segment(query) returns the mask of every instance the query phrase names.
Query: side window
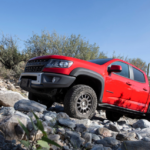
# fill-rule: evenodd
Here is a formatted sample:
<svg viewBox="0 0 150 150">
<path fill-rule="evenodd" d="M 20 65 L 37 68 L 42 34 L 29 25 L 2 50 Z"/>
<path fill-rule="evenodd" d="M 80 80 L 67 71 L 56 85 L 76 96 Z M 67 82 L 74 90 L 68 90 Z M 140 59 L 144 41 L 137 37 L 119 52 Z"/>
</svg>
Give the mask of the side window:
<svg viewBox="0 0 150 150">
<path fill-rule="evenodd" d="M 145 82 L 144 74 L 140 71 L 133 67 L 134 79 L 136 81 L 141 82 Z"/>
<path fill-rule="evenodd" d="M 122 71 L 121 72 L 117 72 L 114 74 L 117 74 L 127 78 L 129 78 L 129 68 L 128 64 L 126 64 L 122 62 L 117 61 L 117 62 L 112 63 L 111 65 L 120 65 L 122 67 Z"/>
</svg>

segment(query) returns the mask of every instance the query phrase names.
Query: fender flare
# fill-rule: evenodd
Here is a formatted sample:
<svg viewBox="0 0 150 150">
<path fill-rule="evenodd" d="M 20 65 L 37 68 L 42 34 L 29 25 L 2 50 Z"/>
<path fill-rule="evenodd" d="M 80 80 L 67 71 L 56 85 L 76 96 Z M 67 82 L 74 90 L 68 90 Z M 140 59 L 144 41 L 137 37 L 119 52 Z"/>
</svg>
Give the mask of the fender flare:
<svg viewBox="0 0 150 150">
<path fill-rule="evenodd" d="M 103 76 L 91 70 L 90 70 L 83 68 L 77 68 L 73 70 L 72 70 L 70 74 L 70 76 L 75 76 L 76 77 L 80 75 L 88 76 L 89 77 L 93 78 L 97 80 L 101 83 L 101 89 L 100 93 L 101 93 L 98 99 L 98 102 L 101 103 L 102 101 L 104 90 L 104 80 Z"/>
</svg>

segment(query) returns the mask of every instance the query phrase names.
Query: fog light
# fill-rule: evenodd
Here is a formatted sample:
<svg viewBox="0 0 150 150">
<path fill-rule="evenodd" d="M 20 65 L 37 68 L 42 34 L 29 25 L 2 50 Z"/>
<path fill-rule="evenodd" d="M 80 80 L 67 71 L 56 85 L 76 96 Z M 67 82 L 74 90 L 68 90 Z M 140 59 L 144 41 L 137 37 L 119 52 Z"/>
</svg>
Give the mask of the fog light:
<svg viewBox="0 0 150 150">
<path fill-rule="evenodd" d="M 52 79 L 52 83 L 53 83 L 57 80 L 56 79 L 54 76 Z"/>
</svg>

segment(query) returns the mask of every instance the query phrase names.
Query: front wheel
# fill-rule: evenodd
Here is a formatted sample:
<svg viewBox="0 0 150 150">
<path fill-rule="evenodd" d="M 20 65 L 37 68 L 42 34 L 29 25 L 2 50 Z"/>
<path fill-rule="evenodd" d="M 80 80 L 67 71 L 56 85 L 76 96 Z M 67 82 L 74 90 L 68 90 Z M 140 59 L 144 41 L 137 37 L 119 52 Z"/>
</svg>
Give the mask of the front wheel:
<svg viewBox="0 0 150 150">
<path fill-rule="evenodd" d="M 64 100 L 64 109 L 67 114 L 71 117 L 75 118 L 82 119 L 92 118 L 94 114 L 97 107 L 97 97 L 95 91 L 90 87 L 86 85 L 76 85 L 72 87 L 67 93 Z"/>
<path fill-rule="evenodd" d="M 106 115 L 107 119 L 114 122 L 114 121 L 118 121 L 120 118 L 121 116 L 122 118 L 122 114 L 115 112 L 106 110 Z"/>
</svg>

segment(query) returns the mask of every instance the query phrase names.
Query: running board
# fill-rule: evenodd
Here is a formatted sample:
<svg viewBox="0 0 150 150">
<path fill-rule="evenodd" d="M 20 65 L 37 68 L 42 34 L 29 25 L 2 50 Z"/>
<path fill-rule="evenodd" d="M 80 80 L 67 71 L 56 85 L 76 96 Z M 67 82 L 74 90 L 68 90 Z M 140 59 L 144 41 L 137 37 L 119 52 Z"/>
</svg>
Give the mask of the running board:
<svg viewBox="0 0 150 150">
<path fill-rule="evenodd" d="M 109 104 L 107 104 L 101 103 L 103 104 L 98 104 L 98 109 L 102 109 L 107 110 L 115 111 L 119 112 L 117 111 L 122 112 L 129 114 L 135 114 L 141 116 L 146 116 L 146 114 L 139 111 L 132 110 L 130 109 L 117 106 Z"/>
</svg>

